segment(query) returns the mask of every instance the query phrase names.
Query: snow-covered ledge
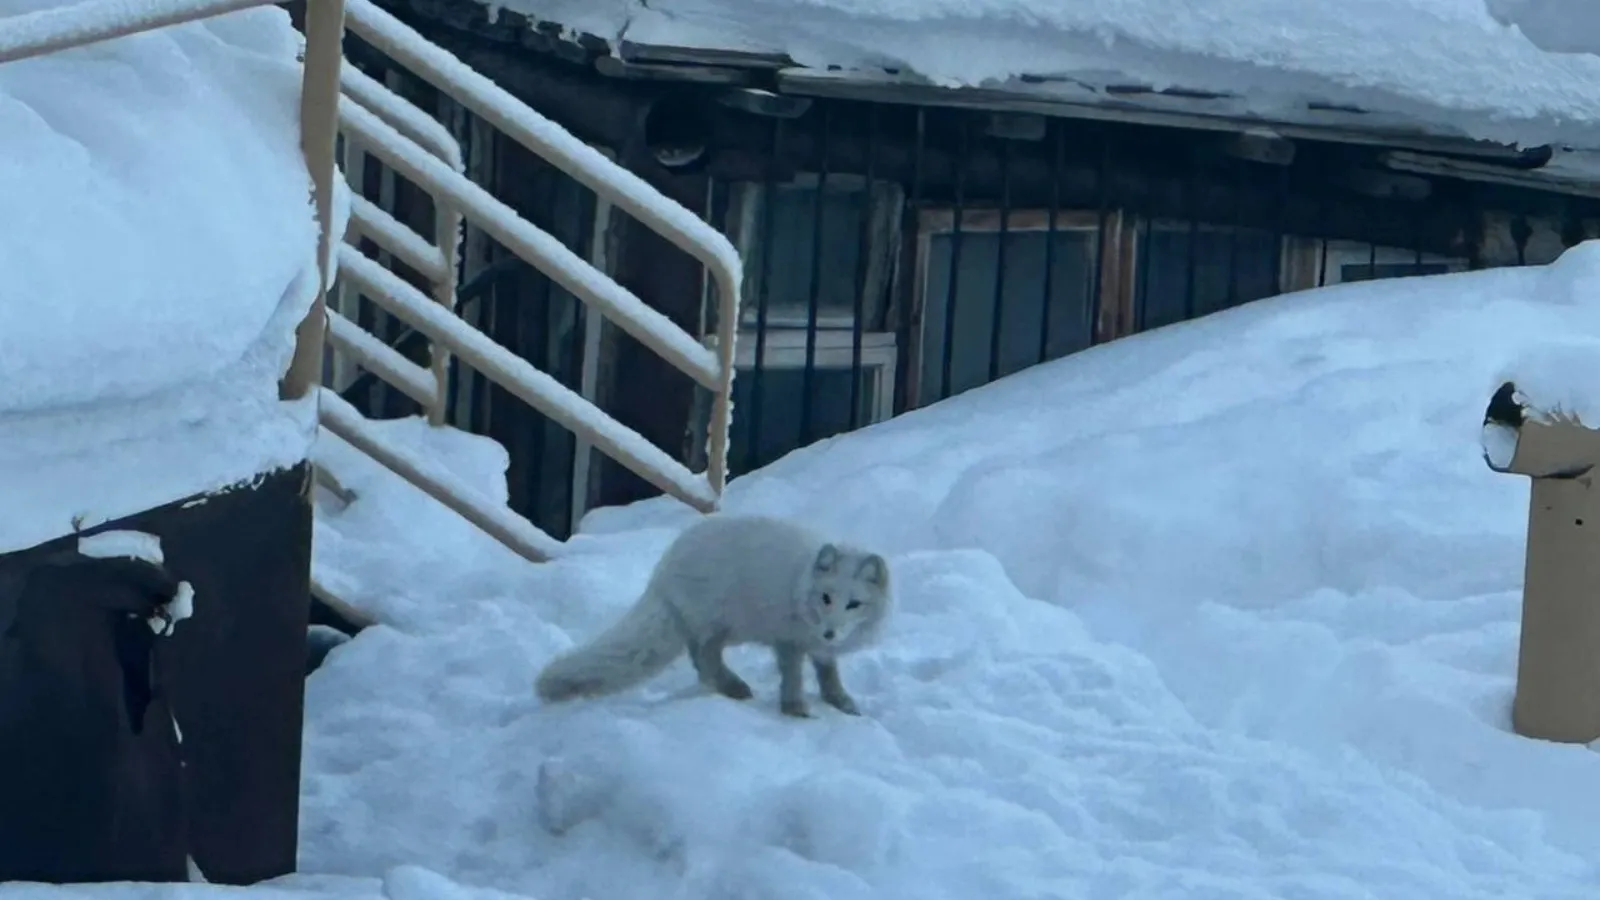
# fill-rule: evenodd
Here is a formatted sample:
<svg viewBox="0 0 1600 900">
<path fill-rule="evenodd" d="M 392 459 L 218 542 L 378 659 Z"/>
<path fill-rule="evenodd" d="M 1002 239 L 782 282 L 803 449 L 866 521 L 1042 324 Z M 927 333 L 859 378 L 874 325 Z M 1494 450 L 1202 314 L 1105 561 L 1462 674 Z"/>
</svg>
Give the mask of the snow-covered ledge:
<svg viewBox="0 0 1600 900">
<path fill-rule="evenodd" d="M 312 403 L 279 403 L 276 387 L 293 353 L 294 329 L 315 298 L 316 221 L 299 140 L 299 37 L 281 11 L 264 8 L 0 67 L 0 153 L 13 164 L 0 169 L 0 359 L 0 555 L 189 496 L 220 490 L 305 460 L 316 433 Z M 336 234 L 348 207 L 336 196 Z"/>
<path fill-rule="evenodd" d="M 1553 344 L 1517 361 L 1504 372 L 1485 412 L 1482 435 L 1483 456 L 1492 470 L 1531 478 L 1520 644 L 1511 724 L 1520 735 L 1554 741 L 1588 743 L 1600 739 L 1600 487 L 1592 476 L 1600 457 L 1600 431 L 1588 423 L 1600 424 L 1600 344 Z"/>
</svg>

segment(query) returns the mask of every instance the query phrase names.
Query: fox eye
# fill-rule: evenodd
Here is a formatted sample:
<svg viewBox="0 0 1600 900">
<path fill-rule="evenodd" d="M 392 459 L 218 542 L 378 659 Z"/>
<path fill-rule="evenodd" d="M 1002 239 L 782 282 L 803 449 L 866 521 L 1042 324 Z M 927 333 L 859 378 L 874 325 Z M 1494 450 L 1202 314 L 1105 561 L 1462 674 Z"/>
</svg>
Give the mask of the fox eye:
<svg viewBox="0 0 1600 900">
<path fill-rule="evenodd" d="M 822 601 L 825 606 L 832 606 L 833 600 L 831 594 L 825 593 L 822 596 Z"/>
<path fill-rule="evenodd" d="M 845 608 L 848 610 L 853 610 L 859 608 L 862 604 L 859 600 L 852 600 L 847 603 Z"/>
</svg>

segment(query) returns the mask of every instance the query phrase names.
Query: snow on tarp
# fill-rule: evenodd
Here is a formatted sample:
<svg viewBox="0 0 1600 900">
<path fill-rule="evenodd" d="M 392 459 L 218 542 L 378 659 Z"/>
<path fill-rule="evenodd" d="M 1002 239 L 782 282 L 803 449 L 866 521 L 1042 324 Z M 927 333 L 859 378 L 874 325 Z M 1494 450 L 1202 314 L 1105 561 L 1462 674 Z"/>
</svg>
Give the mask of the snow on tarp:
<svg viewBox="0 0 1600 900">
<path fill-rule="evenodd" d="M 0 533 L 2 552 L 248 478 L 302 459 L 315 431 L 311 406 L 278 403 L 275 386 L 292 353 L 293 329 L 314 297 L 316 228 L 308 175 L 299 149 L 297 36 L 283 10 L 262 8 L 0 66 Z M 0 17 L 52 6 L 39 0 L 0 0 Z"/>
<path fill-rule="evenodd" d="M 1494 20 L 1482 0 L 1213 0 L 1204 3 L 1163 0 L 664 0 L 618 2 L 575 11 L 573 0 L 488 0 L 489 4 L 635 43 L 786 53 L 804 67 L 900 67 L 947 85 L 988 85 L 1024 75 L 1071 77 L 1097 86 L 1138 80 L 1156 88 L 1179 87 L 1244 95 L 1263 116 L 1286 104 L 1301 106 L 1310 98 L 1396 114 L 1443 132 L 1532 144 L 1561 139 L 1600 144 L 1600 60 L 1546 54 L 1519 32 Z"/>
<path fill-rule="evenodd" d="M 728 511 L 784 515 L 890 554 L 898 610 L 879 647 L 843 661 L 842 675 L 866 714 L 791 721 L 772 708 L 777 679 L 767 652 L 741 647 L 727 657 L 758 695 L 750 704 L 703 694 L 683 661 L 646 686 L 606 699 L 544 708 L 532 695 L 533 676 L 552 655 L 594 635 L 632 602 L 669 540 L 695 516 L 667 499 L 592 512 L 559 561 L 531 567 L 347 447 L 325 447 L 357 502 L 317 514 L 316 566 L 386 623 L 335 649 L 308 682 L 300 861 L 304 872 L 375 873 L 409 862 L 460 881 L 555 900 L 1183 897 L 1589 898 L 1600 875 L 1600 832 L 1593 827 L 1600 763 L 1594 749 L 1518 739 L 1509 726 L 1529 483 L 1485 468 L 1477 435 L 1496 376 L 1554 339 L 1600 349 L 1600 309 L 1586 296 L 1600 273 L 1600 243 L 1586 243 L 1547 266 L 1343 285 L 1276 298 L 1100 346 L 881 424 L 805 448 L 729 485 Z M 374 425 L 502 499 L 507 453 L 493 442 L 408 418 Z"/>
</svg>

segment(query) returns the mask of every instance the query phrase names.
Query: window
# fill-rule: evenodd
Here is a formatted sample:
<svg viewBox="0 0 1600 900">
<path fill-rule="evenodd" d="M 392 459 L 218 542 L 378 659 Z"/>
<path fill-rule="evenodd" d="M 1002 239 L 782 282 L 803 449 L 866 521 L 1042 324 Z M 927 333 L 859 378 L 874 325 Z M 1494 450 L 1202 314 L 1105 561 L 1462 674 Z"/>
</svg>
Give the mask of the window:
<svg viewBox="0 0 1600 900">
<path fill-rule="evenodd" d="M 1138 331 L 1146 330 L 1194 318 L 1280 293 L 1280 269 L 1282 262 L 1282 243 L 1273 232 L 1204 223 L 1155 220 L 1145 222 L 1136 232 L 1136 247 L 1134 311 Z"/>
<path fill-rule="evenodd" d="M 1101 257 L 1099 214 L 1065 212 L 1057 214 L 1053 234 L 1048 212 L 1033 210 L 1014 211 L 1004 216 L 994 210 L 965 210 L 958 235 L 953 211 L 931 211 L 921 217 L 919 276 L 922 315 L 915 405 L 929 404 L 1039 363 L 1084 349 L 1093 342 L 1098 311 L 1096 261 Z M 1101 292 L 1114 288 L 1113 279 L 1099 278 Z"/>
<path fill-rule="evenodd" d="M 897 358 L 896 335 L 885 327 L 887 293 L 895 262 L 902 200 L 899 186 L 846 175 L 803 175 L 784 185 L 732 184 L 724 228 L 741 251 L 745 266 L 737 357 L 729 474 L 740 474 L 773 461 L 803 445 L 891 417 Z M 806 353 L 813 296 L 817 307 L 813 365 L 806 376 Z M 853 365 L 858 309 L 861 334 L 860 369 Z M 703 415 L 696 411 L 696 444 L 703 446 Z M 715 311 L 708 290 L 706 320 L 712 323 Z M 761 349 L 760 371 L 756 369 L 758 344 Z"/>
<path fill-rule="evenodd" d="M 864 178 L 835 174 L 824 180 L 815 175 L 803 175 L 785 184 L 740 183 L 733 186 L 726 230 L 741 251 L 745 266 L 741 325 L 756 326 L 764 303 L 767 327 L 807 327 L 815 273 L 819 327 L 852 328 L 859 300 L 866 331 L 883 329 L 883 300 L 893 266 L 900 213 L 900 187 L 889 183 L 868 184 Z"/>
<path fill-rule="evenodd" d="M 1419 255 L 1416 251 L 1352 241 L 1325 241 L 1325 248 L 1318 251 L 1324 258 L 1317 263 L 1324 285 L 1420 275 L 1438 274 L 1467 270 L 1467 260 L 1424 253 Z"/>
<path fill-rule="evenodd" d="M 805 331 L 770 331 L 764 343 L 762 366 L 757 375 L 754 334 L 741 335 L 736 355 L 737 369 L 733 397 L 735 408 L 731 435 L 730 474 L 741 474 L 774 461 L 798 447 L 889 418 L 893 411 L 893 394 L 897 355 L 893 334 L 871 333 L 862 335 L 861 369 L 853 370 L 853 333 L 841 330 L 818 330 L 810 386 L 809 435 L 801 433 L 806 423 Z M 855 415 L 852 419 L 852 391 L 854 390 Z"/>
</svg>

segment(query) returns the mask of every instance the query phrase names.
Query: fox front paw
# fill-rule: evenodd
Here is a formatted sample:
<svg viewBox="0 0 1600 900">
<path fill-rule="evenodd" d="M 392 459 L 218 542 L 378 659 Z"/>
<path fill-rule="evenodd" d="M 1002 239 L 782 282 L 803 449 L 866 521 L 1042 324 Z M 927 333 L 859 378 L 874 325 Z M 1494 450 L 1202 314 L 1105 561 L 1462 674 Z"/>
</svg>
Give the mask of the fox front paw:
<svg viewBox="0 0 1600 900">
<path fill-rule="evenodd" d="M 780 709 L 781 713 L 787 716 L 798 718 L 812 718 L 808 705 L 804 700 L 780 700 Z"/>
<path fill-rule="evenodd" d="M 854 716 L 862 715 L 853 698 L 846 694 L 823 695 L 824 701 L 843 713 Z"/>
<path fill-rule="evenodd" d="M 717 691 L 727 698 L 739 701 L 750 700 L 753 696 L 753 691 L 748 684 L 737 678 L 723 679 L 717 686 Z"/>
</svg>

